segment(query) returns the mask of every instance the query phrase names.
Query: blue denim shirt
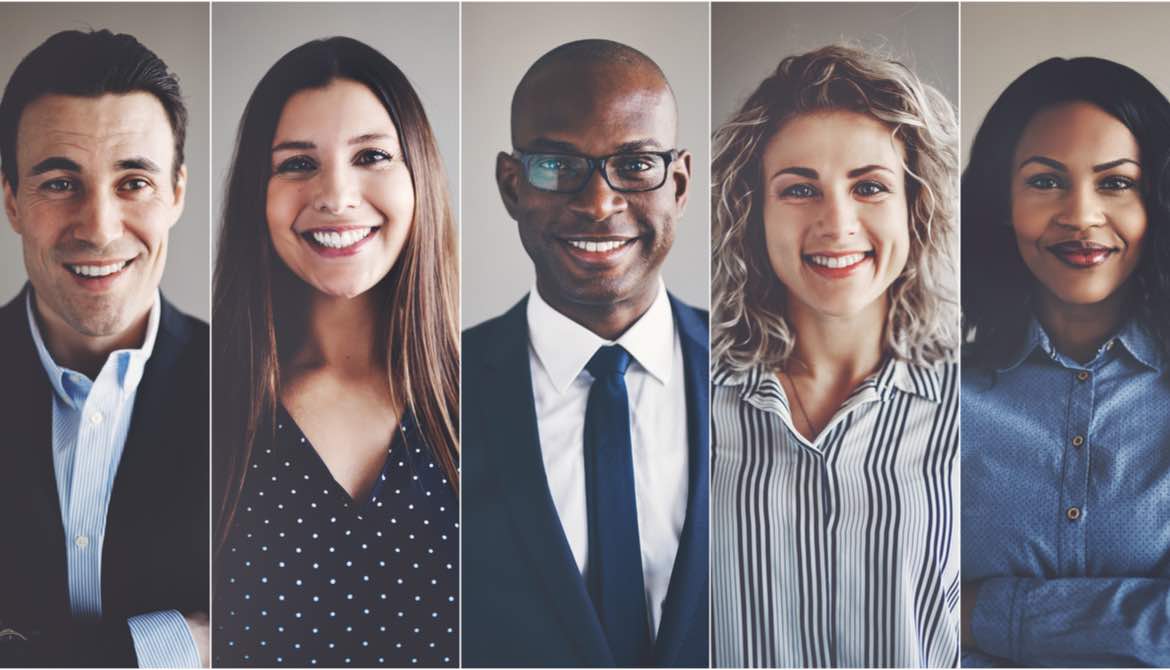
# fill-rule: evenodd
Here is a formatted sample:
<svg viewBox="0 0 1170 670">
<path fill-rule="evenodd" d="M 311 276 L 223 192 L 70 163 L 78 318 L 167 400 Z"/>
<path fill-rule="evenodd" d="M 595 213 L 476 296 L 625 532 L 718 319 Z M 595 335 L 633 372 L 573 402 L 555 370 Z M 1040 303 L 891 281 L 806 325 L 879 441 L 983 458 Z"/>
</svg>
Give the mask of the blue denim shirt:
<svg viewBox="0 0 1170 670">
<path fill-rule="evenodd" d="M 980 583 L 971 630 L 978 650 L 965 649 L 963 665 L 1127 666 L 1134 665 L 1170 666 L 1170 376 L 1156 340 L 1133 321 L 1082 365 L 1058 353 L 1039 324 L 1033 320 L 1023 346 L 1006 366 L 995 370 L 964 368 L 962 382 L 962 580 Z"/>
</svg>

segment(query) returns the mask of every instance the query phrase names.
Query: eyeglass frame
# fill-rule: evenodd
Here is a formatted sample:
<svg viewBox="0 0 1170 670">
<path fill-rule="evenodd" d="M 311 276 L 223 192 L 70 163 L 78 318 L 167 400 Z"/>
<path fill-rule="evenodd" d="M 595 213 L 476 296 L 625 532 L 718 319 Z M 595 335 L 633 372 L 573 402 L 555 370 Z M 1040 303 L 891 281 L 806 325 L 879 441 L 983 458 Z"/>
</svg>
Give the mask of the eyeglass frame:
<svg viewBox="0 0 1170 670">
<path fill-rule="evenodd" d="M 527 151 L 515 149 L 508 155 L 522 165 L 526 183 L 541 192 L 563 194 L 576 194 L 585 190 L 594 173 L 600 172 L 602 179 L 611 190 L 621 193 L 645 193 L 660 189 L 668 181 L 670 165 L 682 155 L 685 150 L 675 149 L 664 151 L 623 151 L 599 157 L 594 157 L 578 153 L 558 151 Z M 584 159 L 589 167 L 589 172 L 585 175 L 579 188 L 569 191 L 546 189 L 536 185 L 530 180 L 528 159 L 535 156 L 563 156 Z M 664 169 L 662 181 L 653 187 L 645 189 L 625 189 L 614 186 L 609 180 L 605 168 L 607 162 L 612 158 L 640 154 L 656 155 L 664 160 Z"/>
</svg>

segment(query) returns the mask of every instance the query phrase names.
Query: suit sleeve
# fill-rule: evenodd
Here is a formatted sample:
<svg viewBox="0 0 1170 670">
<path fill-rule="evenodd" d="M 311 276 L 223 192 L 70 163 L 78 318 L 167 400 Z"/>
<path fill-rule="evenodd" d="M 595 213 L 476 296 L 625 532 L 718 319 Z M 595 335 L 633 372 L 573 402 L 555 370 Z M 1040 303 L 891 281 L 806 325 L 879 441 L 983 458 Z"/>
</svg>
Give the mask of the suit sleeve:
<svg viewBox="0 0 1170 670">
<path fill-rule="evenodd" d="M 1170 578 L 1075 578 L 1053 579 L 998 577 L 985 580 L 981 585 L 972 617 L 972 634 L 980 651 L 1022 665 L 1085 666 L 1128 666 L 1133 665 L 1170 666 Z"/>
</svg>

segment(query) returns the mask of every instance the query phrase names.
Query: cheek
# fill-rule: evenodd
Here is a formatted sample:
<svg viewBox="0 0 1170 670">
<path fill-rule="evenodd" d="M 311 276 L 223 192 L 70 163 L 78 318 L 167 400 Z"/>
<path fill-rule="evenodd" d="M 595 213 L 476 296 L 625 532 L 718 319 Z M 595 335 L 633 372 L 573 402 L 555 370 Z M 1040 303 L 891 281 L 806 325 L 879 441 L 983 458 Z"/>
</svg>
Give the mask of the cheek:
<svg viewBox="0 0 1170 670">
<path fill-rule="evenodd" d="M 305 207 L 303 194 L 304 190 L 302 184 L 290 184 L 274 180 L 269 183 L 266 201 L 266 218 L 269 231 L 275 243 L 286 237 L 294 235 L 292 227 L 298 215 Z"/>
<path fill-rule="evenodd" d="M 801 234 L 806 227 L 805 220 L 807 213 L 795 207 L 786 207 L 776 202 L 770 202 L 765 205 L 763 216 L 764 241 L 771 265 L 779 273 L 785 272 L 788 268 L 800 264 Z M 748 239 L 748 245 L 753 242 Z"/>
<path fill-rule="evenodd" d="M 389 174 L 378 176 L 367 180 L 365 188 L 365 199 L 377 209 L 390 225 L 408 225 L 413 221 L 415 209 L 415 198 L 413 182 L 405 168 Z"/>
</svg>

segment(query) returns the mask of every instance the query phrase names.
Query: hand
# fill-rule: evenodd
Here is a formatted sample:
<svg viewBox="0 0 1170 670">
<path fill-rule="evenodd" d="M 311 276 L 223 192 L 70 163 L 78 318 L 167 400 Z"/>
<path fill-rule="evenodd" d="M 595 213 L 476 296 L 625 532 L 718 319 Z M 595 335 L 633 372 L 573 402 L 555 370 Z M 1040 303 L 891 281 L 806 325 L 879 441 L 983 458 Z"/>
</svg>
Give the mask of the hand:
<svg viewBox="0 0 1170 670">
<path fill-rule="evenodd" d="M 973 637 L 971 620 L 973 615 L 980 586 L 980 582 L 963 582 L 961 589 L 961 645 L 964 647 L 977 648 Z"/>
<path fill-rule="evenodd" d="M 193 612 L 183 616 L 190 630 L 199 654 L 200 660 L 200 664 L 202 668 L 209 668 L 210 650 L 209 623 L 208 613 L 199 611 L 201 612 Z"/>
</svg>

